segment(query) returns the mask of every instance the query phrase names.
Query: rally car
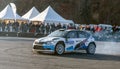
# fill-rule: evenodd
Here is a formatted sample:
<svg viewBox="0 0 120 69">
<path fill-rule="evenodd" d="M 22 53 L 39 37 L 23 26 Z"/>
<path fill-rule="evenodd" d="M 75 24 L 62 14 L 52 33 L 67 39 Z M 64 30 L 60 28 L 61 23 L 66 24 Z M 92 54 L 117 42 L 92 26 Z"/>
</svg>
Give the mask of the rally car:
<svg viewBox="0 0 120 69">
<path fill-rule="evenodd" d="M 96 48 L 96 46 L 94 38 L 93 39 L 92 35 L 85 31 L 75 30 L 71 29 L 71 30 L 70 30 L 61 29 L 57 30 L 48 35 L 48 36 L 36 39 L 33 44 L 33 51 L 49 52 L 50 52 L 60 55 L 66 52 L 73 52 L 81 50 L 87 50 L 85 51 L 89 54 L 95 54 Z"/>
</svg>

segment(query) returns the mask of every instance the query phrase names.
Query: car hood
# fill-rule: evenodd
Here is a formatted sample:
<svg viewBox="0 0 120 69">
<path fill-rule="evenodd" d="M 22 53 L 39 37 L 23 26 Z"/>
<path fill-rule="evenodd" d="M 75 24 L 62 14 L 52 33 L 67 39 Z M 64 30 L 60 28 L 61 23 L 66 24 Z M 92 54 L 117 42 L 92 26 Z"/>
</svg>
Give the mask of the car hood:
<svg viewBox="0 0 120 69">
<path fill-rule="evenodd" d="M 45 42 L 55 40 L 59 39 L 61 37 L 41 37 L 43 38 L 36 39 L 36 41 L 41 42 Z"/>
</svg>

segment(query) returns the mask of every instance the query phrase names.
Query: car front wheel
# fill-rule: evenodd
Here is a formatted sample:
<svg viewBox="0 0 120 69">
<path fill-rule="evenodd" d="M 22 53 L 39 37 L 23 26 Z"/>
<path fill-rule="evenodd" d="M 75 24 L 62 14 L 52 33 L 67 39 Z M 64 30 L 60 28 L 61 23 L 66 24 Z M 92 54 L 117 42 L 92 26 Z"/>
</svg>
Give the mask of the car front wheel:
<svg viewBox="0 0 120 69">
<path fill-rule="evenodd" d="M 64 45 L 62 44 L 57 44 L 55 48 L 55 54 L 60 55 L 64 53 L 65 49 Z"/>
<path fill-rule="evenodd" d="M 93 43 L 89 44 L 89 45 L 86 51 L 88 54 L 95 54 L 96 48 L 95 44 L 91 44 Z"/>
</svg>

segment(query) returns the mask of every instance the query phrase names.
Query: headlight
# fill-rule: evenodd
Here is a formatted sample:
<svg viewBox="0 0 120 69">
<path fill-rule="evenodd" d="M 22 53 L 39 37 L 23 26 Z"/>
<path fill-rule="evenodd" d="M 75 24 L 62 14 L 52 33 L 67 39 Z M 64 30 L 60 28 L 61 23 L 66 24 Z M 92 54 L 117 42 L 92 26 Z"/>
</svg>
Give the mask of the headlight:
<svg viewBox="0 0 120 69">
<path fill-rule="evenodd" d="M 35 40 L 34 42 L 35 44 L 39 44 L 39 40 Z"/>
<path fill-rule="evenodd" d="M 39 41 L 35 40 L 34 43 L 38 42 Z"/>
</svg>

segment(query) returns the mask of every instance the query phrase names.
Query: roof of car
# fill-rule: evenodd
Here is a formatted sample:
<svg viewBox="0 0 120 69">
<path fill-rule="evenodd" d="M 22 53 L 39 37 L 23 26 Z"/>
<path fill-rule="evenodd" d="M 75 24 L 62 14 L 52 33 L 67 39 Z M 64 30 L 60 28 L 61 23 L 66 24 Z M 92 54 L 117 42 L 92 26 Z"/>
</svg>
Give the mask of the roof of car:
<svg viewBox="0 0 120 69">
<path fill-rule="evenodd" d="M 70 29 L 58 29 L 61 31 L 80 31 L 82 30 Z"/>
<path fill-rule="evenodd" d="M 80 30 L 74 29 L 58 29 L 61 31 L 76 31 L 85 32 L 89 34 L 91 34 L 91 32 L 89 31 Z"/>
</svg>

